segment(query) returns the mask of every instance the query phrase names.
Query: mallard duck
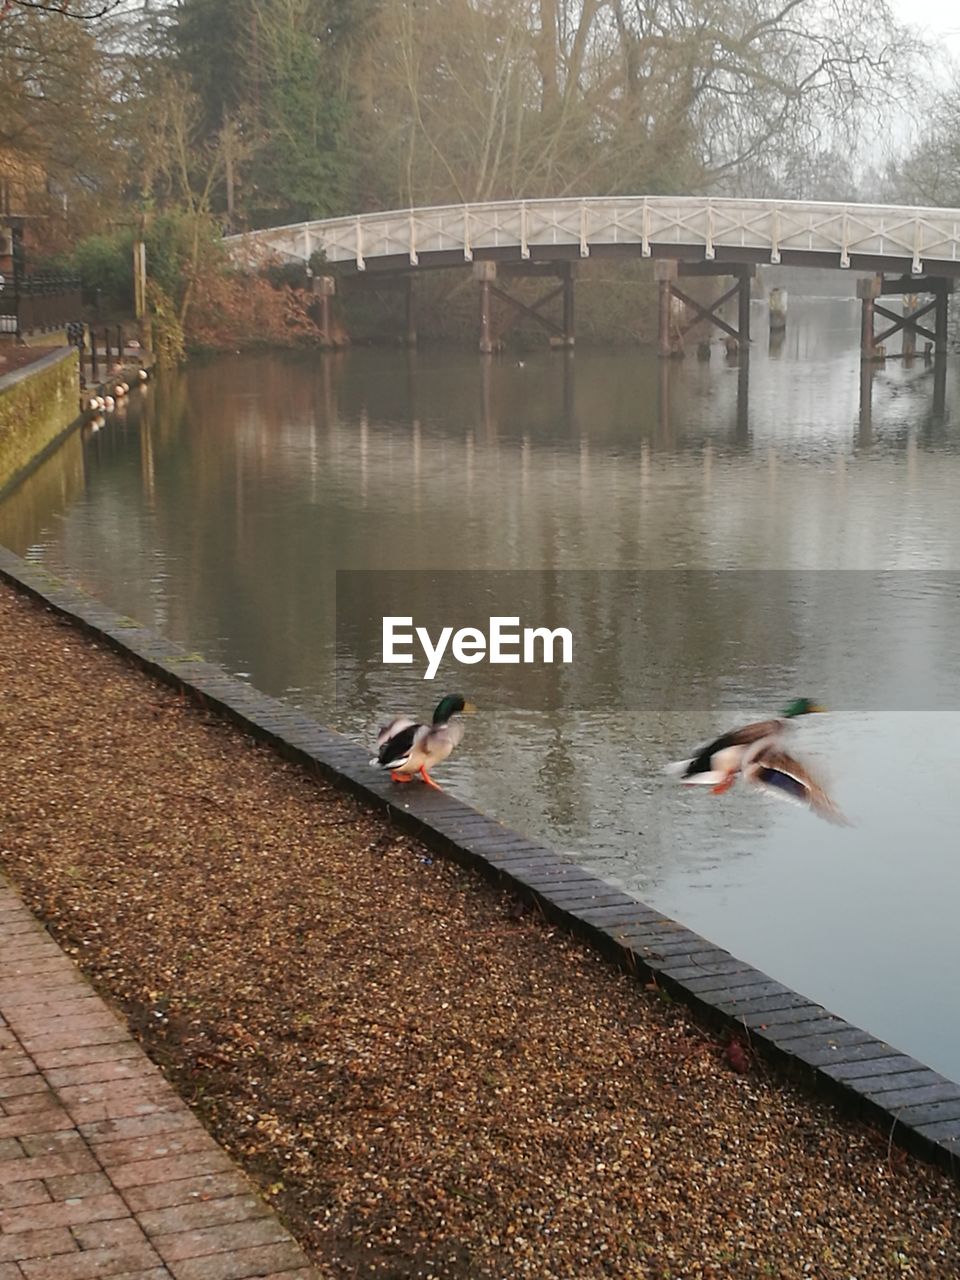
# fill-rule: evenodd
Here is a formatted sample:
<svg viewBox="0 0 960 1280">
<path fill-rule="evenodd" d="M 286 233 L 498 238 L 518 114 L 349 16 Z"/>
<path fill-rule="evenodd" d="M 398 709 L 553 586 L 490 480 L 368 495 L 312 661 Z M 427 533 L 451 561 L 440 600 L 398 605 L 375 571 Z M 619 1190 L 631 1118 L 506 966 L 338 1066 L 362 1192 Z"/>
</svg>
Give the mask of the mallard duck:
<svg viewBox="0 0 960 1280">
<path fill-rule="evenodd" d="M 709 785 L 717 795 L 728 790 L 733 784 L 742 766 L 744 756 L 748 748 L 761 741 L 778 741 L 789 726 L 791 720 L 802 715 L 822 712 L 824 708 L 807 698 L 798 698 L 781 711 L 778 717 L 749 724 L 724 734 L 702 747 L 689 759 L 672 763 L 667 766 L 667 772 L 677 776 L 684 785 Z"/>
<path fill-rule="evenodd" d="M 410 783 L 418 773 L 425 784 L 442 791 L 427 771 L 447 758 L 463 738 L 464 726 L 460 715 L 474 713 L 477 709 L 460 694 L 451 694 L 444 697 L 436 707 L 431 724 L 419 723 L 405 716 L 398 717 L 382 728 L 377 737 L 378 754 L 369 763 L 390 771 L 392 780 L 399 783 Z"/>
<path fill-rule="evenodd" d="M 808 699 L 800 698 L 795 700 L 775 718 L 747 725 L 723 735 L 700 749 L 694 757 L 668 765 L 667 771 L 679 777 L 684 785 L 710 785 L 714 794 L 721 794 L 733 786 L 740 772 L 748 784 L 809 808 L 823 818 L 841 824 L 847 822 L 838 808 L 807 767 L 784 749 L 783 738 L 792 720 L 801 715 L 823 712 L 824 708 Z"/>
</svg>

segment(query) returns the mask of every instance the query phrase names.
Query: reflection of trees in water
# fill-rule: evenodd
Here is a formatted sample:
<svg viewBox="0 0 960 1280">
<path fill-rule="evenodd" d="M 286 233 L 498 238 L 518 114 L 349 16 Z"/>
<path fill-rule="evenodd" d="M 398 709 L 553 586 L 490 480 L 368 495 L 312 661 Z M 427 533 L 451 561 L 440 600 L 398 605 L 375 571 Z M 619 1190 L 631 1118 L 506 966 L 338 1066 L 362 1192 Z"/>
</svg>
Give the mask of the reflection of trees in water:
<svg viewBox="0 0 960 1280">
<path fill-rule="evenodd" d="M 338 566 L 640 566 L 835 562 L 903 545 L 903 527 L 914 529 L 918 555 L 932 528 L 946 554 L 956 541 L 947 454 L 924 463 L 922 434 L 891 438 L 888 425 L 907 403 L 915 416 L 925 402 L 921 386 L 885 370 L 874 410 L 874 435 L 899 449 L 882 476 L 851 453 L 842 471 L 829 469 L 853 447 L 856 410 L 838 428 L 829 467 L 799 468 L 779 447 L 778 429 L 789 443 L 823 401 L 824 388 L 810 390 L 804 370 L 751 357 L 748 435 L 744 405 L 745 367 L 657 361 L 642 354 L 547 354 L 516 361 L 436 353 L 354 352 L 320 356 L 224 358 L 157 382 L 125 429 L 112 425 L 95 439 L 88 516 L 70 520 L 69 555 L 89 562 L 109 599 L 114 582 L 126 594 L 121 606 L 250 671 L 268 689 L 324 686 L 334 623 L 333 569 Z M 804 611 L 789 599 L 720 588 L 692 596 L 649 575 L 646 586 L 629 592 L 611 576 L 588 575 L 584 581 L 545 579 L 522 605 L 596 640 L 555 706 L 603 706 L 615 686 L 632 705 L 712 705 L 753 686 L 785 696 L 781 686 L 813 641 Z M 19 499 L 21 546 L 73 497 L 31 485 Z M 777 399 L 779 420 L 768 412 L 770 379 L 784 379 L 792 394 Z M 828 394 L 850 371 L 839 361 L 825 383 Z M 662 381 L 669 382 L 669 422 L 660 422 Z M 417 604 L 430 618 L 437 612 L 427 597 Z M 898 401 L 882 388 L 904 386 Z"/>
<path fill-rule="evenodd" d="M 639 713 L 741 705 L 744 696 L 770 701 L 770 712 L 795 695 L 803 640 L 802 612 L 809 606 L 809 583 L 816 575 L 602 571 L 407 571 L 341 574 L 338 586 L 338 654 L 360 658 L 349 675 L 338 662 L 340 700 L 353 679 L 358 700 L 368 686 L 362 673 L 380 664 L 383 615 L 408 616 L 435 641 L 444 628 L 475 627 L 486 633 L 491 615 L 519 619 L 519 627 L 569 628 L 574 637 L 574 663 L 457 665 L 448 649 L 433 687 L 465 684 L 472 699 L 486 705 L 528 709 L 552 723 L 576 711 L 621 720 Z M 388 685 L 420 681 L 427 662 L 418 641 L 407 646 L 415 662 L 385 675 Z M 556 742 L 551 746 L 558 765 L 569 749 L 571 772 L 583 747 Z"/>
</svg>

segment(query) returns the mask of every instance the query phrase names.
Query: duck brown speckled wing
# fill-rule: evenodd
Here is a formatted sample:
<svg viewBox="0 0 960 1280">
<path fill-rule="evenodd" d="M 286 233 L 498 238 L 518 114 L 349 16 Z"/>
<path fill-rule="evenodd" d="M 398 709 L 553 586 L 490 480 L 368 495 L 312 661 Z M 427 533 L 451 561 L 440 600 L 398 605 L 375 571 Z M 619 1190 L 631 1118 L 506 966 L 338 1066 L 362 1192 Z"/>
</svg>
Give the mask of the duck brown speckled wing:
<svg viewBox="0 0 960 1280">
<path fill-rule="evenodd" d="M 837 825 L 849 825 L 848 821 L 819 781 L 813 776 L 808 767 L 773 743 L 762 748 L 743 765 L 743 775 L 746 782 L 790 802 L 809 808 L 820 817 Z"/>
</svg>

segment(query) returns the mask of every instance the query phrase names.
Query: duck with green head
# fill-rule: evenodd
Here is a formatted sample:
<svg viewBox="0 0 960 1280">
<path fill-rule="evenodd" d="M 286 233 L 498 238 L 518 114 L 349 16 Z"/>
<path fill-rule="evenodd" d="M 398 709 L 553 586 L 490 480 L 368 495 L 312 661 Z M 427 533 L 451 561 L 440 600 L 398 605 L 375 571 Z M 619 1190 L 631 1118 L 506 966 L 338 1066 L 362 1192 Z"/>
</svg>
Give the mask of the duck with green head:
<svg viewBox="0 0 960 1280">
<path fill-rule="evenodd" d="M 721 794 L 733 786 L 739 773 L 749 784 L 793 802 L 805 805 L 823 817 L 840 823 L 843 819 L 833 802 L 805 765 L 784 750 L 783 741 L 787 730 L 797 717 L 825 711 L 824 707 L 807 698 L 796 698 L 777 717 L 749 724 L 728 732 L 702 747 L 691 758 L 668 765 L 667 772 L 676 775 L 684 785 L 705 785 L 711 787 L 713 794 Z"/>
<path fill-rule="evenodd" d="M 369 763 L 390 771 L 392 780 L 399 783 L 410 783 L 418 774 L 424 783 L 438 790 L 442 790 L 427 772 L 447 758 L 463 738 L 464 726 L 460 716 L 474 713 L 477 709 L 460 694 L 448 694 L 437 704 L 431 724 L 417 722 L 406 716 L 398 717 L 380 729 L 377 739 L 378 754 Z"/>
</svg>

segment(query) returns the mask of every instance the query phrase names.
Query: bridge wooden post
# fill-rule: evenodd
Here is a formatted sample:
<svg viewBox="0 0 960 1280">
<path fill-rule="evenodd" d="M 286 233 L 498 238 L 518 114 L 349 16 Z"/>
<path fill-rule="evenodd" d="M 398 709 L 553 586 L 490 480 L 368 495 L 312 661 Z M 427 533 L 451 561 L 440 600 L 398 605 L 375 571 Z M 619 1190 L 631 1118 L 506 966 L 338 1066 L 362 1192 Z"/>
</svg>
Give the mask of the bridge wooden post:
<svg viewBox="0 0 960 1280">
<path fill-rule="evenodd" d="M 678 278 L 679 264 L 675 259 L 655 259 L 654 264 L 654 277 L 658 284 L 659 301 L 658 312 L 658 352 L 661 357 L 670 357 L 683 354 L 673 332 L 672 313 L 673 282 Z"/>
<path fill-rule="evenodd" d="M 750 340 L 750 310 L 752 271 L 750 267 L 737 266 L 736 271 L 738 282 L 738 332 L 739 350 L 741 357 L 749 356 Z"/>
<path fill-rule="evenodd" d="M 935 355 L 943 355 L 947 353 L 947 348 L 948 300 L 949 296 L 945 281 L 935 295 L 936 302 L 935 313 Z"/>
<path fill-rule="evenodd" d="M 313 277 L 312 286 L 314 294 L 320 298 L 320 320 L 321 342 L 323 346 L 332 346 L 330 298 L 334 295 L 336 287 L 336 278 L 328 275 L 322 275 Z"/>
<path fill-rule="evenodd" d="M 879 333 L 874 330 L 872 334 L 873 359 L 883 359 L 886 340 L 898 333 L 902 334 L 901 356 L 909 362 L 915 352 L 917 336 L 927 339 L 924 356 L 934 353 L 945 354 L 947 347 L 947 311 L 949 295 L 954 291 L 953 278 L 934 276 L 919 277 L 904 275 L 898 278 L 877 277 L 877 294 L 871 302 L 874 320 L 879 314 L 890 324 Z M 881 304 L 880 299 L 888 296 L 901 296 L 905 300 L 899 313 Z M 920 323 L 932 313 L 935 317 L 935 327 L 930 328 L 928 323 Z M 918 295 L 928 295 L 932 300 L 920 304 Z"/>
<path fill-rule="evenodd" d="M 917 332 L 914 324 L 909 323 L 908 319 L 918 310 L 919 302 L 917 294 L 908 294 L 903 296 L 902 310 L 905 321 L 902 332 L 902 354 L 904 361 L 908 363 L 913 359 L 916 349 L 916 340 Z"/>
<path fill-rule="evenodd" d="M 943 423 L 945 417 L 946 401 L 946 380 L 947 362 L 943 359 L 934 361 L 933 376 L 933 415 L 938 422 Z"/>
<path fill-rule="evenodd" d="M 683 356 L 684 338 L 700 324 L 713 326 L 727 335 L 725 339 L 728 355 L 735 358 L 749 352 L 751 284 L 755 271 L 755 265 L 711 261 L 656 259 L 654 263 L 654 276 L 659 286 L 659 305 L 658 348 L 660 356 Z M 733 277 L 735 283 L 712 302 L 704 303 L 680 288 L 676 281 L 678 276 L 700 278 Z M 737 328 L 722 317 L 721 310 L 736 296 L 738 300 Z M 674 312 L 675 306 L 683 311 Z"/>
<path fill-rule="evenodd" d="M 575 264 L 569 261 L 554 263 L 534 262 L 498 264 L 487 259 L 474 263 L 473 273 L 479 287 L 480 351 L 486 354 L 503 349 L 505 334 L 521 319 L 533 322 L 548 332 L 551 348 L 568 349 L 574 345 L 574 294 Z M 537 280 L 549 278 L 560 282 L 536 299 L 527 301 L 510 292 L 507 286 L 511 280 Z M 557 319 L 547 313 L 547 307 L 557 299 L 561 301 L 561 317 Z M 494 308 L 500 303 L 499 315 Z"/>
<path fill-rule="evenodd" d="M 562 304 L 563 308 L 562 324 L 563 330 L 562 345 L 567 348 L 572 348 L 575 344 L 575 281 L 576 271 L 574 262 L 565 262 L 563 266 L 561 279 L 563 286 Z"/>
<path fill-rule="evenodd" d="M 874 307 L 876 298 L 880 296 L 882 285 L 882 276 L 876 275 L 857 280 L 857 294 L 861 301 L 861 359 L 867 361 L 874 361 L 883 359 L 883 354 L 876 346 L 874 322 Z"/>
<path fill-rule="evenodd" d="M 480 261 L 473 264 L 473 274 L 479 285 L 479 314 L 480 328 L 479 349 L 482 354 L 492 354 L 496 347 L 493 332 L 491 301 L 491 282 L 497 278 L 497 263 L 490 261 Z"/>
</svg>

